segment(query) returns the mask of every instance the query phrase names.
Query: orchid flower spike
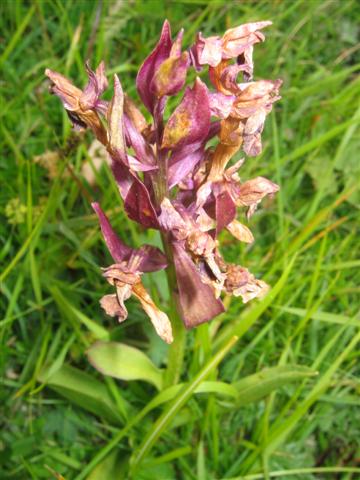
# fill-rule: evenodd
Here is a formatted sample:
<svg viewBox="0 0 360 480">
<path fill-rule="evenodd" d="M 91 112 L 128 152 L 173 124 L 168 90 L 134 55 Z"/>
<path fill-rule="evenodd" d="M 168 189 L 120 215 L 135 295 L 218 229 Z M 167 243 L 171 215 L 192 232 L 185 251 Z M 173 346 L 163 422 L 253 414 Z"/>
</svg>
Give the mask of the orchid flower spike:
<svg viewBox="0 0 360 480">
<path fill-rule="evenodd" d="M 98 217 L 103 236 L 114 263 L 102 269 L 103 275 L 114 290 L 99 301 L 107 314 L 123 322 L 128 315 L 125 303 L 131 296 L 137 298 L 159 336 L 167 343 L 173 342 L 172 323 L 166 313 L 157 307 L 142 283 L 143 274 L 171 268 L 170 289 L 185 327 L 190 328 L 209 321 L 224 311 L 223 295 L 239 296 L 244 303 L 267 294 L 268 286 L 244 266 L 228 263 L 223 259 L 220 233 L 225 229 L 240 242 L 252 244 L 255 239 L 247 223 L 266 196 L 270 200 L 280 188 L 262 175 L 249 179 L 240 177 L 240 170 L 247 157 L 255 157 L 262 152 L 262 135 L 267 117 L 279 97 L 282 80 L 254 79 L 253 48 L 266 40 L 262 30 L 271 25 L 270 20 L 250 23 L 229 29 L 222 35 L 206 37 L 198 33 L 192 46 L 187 50 L 183 48 L 183 29 L 173 39 L 167 19 L 163 25 L 158 43 L 140 67 L 135 84 L 143 107 L 124 93 L 118 76 L 113 79 L 113 96 L 109 102 L 101 98 L 108 85 L 103 61 L 94 72 L 86 63 L 88 82 L 82 91 L 61 74 L 48 69 L 45 73 L 51 81 L 51 92 L 58 96 L 76 129 L 90 128 L 106 149 L 111 159 L 111 169 L 128 217 L 146 229 L 151 228 L 160 231 L 166 254 L 147 244 L 136 248 L 125 245 L 116 234 L 98 203 L 92 205 Z M 208 81 L 196 77 L 190 84 L 187 73 L 193 68 L 197 72 L 208 67 Z M 181 99 L 171 112 L 167 107 L 167 98 L 180 94 Z"/>
</svg>

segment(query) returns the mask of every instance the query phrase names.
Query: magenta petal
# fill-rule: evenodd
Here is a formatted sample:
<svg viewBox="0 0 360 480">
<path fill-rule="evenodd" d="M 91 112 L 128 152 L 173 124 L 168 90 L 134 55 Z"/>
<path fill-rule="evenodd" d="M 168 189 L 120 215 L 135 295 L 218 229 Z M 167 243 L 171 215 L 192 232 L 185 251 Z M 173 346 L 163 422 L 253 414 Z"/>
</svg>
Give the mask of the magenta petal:
<svg viewBox="0 0 360 480">
<path fill-rule="evenodd" d="M 170 117 L 165 127 L 162 145 L 162 147 L 171 149 L 178 148 L 201 141 L 205 141 L 209 132 L 210 124 L 210 111 L 207 86 L 197 77 L 193 88 L 187 88 L 180 104 Z"/>
<path fill-rule="evenodd" d="M 108 249 L 112 257 L 115 261 L 120 263 L 125 259 L 129 258 L 133 251 L 130 247 L 126 246 L 120 239 L 113 229 L 107 217 L 97 202 L 91 204 L 98 217 L 103 236 Z"/>
<path fill-rule="evenodd" d="M 124 201 L 124 208 L 129 218 L 136 221 L 147 228 L 158 228 L 158 222 L 155 210 L 152 204 L 148 190 L 136 174 L 127 169 L 124 165 L 119 162 L 112 162 L 112 170 L 117 183 L 119 187 L 120 193 Z"/>
<path fill-rule="evenodd" d="M 168 182 L 169 188 L 172 188 L 182 181 L 195 167 L 199 163 L 201 162 L 204 157 L 204 150 L 201 148 L 191 153 L 184 152 L 183 150 L 174 152 L 174 154 L 170 158 L 168 172 Z"/>
<path fill-rule="evenodd" d="M 167 260 L 164 254 L 156 247 L 149 245 L 145 245 L 138 249 L 133 249 L 124 244 L 119 238 L 113 229 L 107 217 L 97 202 L 90 204 L 98 216 L 100 225 L 105 242 L 111 255 L 115 261 L 120 263 L 124 261 L 124 260 L 129 262 L 128 268 L 131 268 L 132 258 L 136 265 L 136 271 L 147 273 L 161 270 L 167 267 Z"/>
<path fill-rule="evenodd" d="M 145 273 L 158 271 L 166 268 L 168 264 L 165 256 L 158 248 L 148 245 L 144 245 L 138 250 L 137 255 L 141 256 L 141 260 L 138 269 L 140 271 Z"/>
<path fill-rule="evenodd" d="M 124 115 L 124 121 L 126 137 L 128 145 L 134 149 L 137 159 L 140 163 L 148 165 L 156 169 L 156 162 L 153 154 L 149 145 L 145 141 L 144 137 L 142 135 L 135 127 L 133 123 L 127 115 Z"/>
<path fill-rule="evenodd" d="M 140 162 L 137 158 L 133 157 L 130 155 L 126 156 L 128 157 L 129 167 L 135 172 L 144 172 L 153 171 L 158 169 L 158 165 L 149 165 L 145 163 Z"/>
<path fill-rule="evenodd" d="M 144 104 L 151 114 L 153 113 L 156 97 L 151 91 L 151 83 L 157 69 L 163 61 L 169 57 L 172 45 L 170 26 L 169 22 L 165 19 L 159 41 L 152 53 L 146 58 L 139 70 L 136 80 L 136 84 L 138 92 Z"/>
<path fill-rule="evenodd" d="M 191 328 L 210 320 L 224 311 L 224 307 L 221 301 L 215 298 L 212 288 L 208 285 L 202 282 L 200 275 L 193 262 L 179 242 L 173 243 L 173 250 L 174 262 L 176 273 L 178 292 L 178 299 L 181 315 L 186 328 Z"/>
<path fill-rule="evenodd" d="M 189 55 L 187 52 L 183 52 L 178 58 L 171 56 L 161 64 L 154 76 L 150 89 L 153 92 L 159 97 L 166 96 L 164 95 L 171 96 L 177 94 L 184 86 L 189 65 Z"/>
<path fill-rule="evenodd" d="M 89 80 L 86 86 L 80 99 L 80 103 L 84 109 L 91 109 L 97 107 L 97 103 L 100 97 L 108 86 L 108 81 L 105 74 L 105 66 L 104 61 L 100 63 L 95 72 L 90 68 L 89 62 L 86 62 L 86 68 Z"/>
</svg>

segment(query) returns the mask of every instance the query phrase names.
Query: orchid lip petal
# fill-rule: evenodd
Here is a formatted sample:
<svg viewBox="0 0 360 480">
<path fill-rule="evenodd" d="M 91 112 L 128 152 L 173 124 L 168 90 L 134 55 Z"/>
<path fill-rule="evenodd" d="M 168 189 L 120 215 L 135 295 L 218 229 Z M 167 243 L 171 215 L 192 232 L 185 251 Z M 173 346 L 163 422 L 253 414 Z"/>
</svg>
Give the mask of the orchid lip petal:
<svg viewBox="0 0 360 480">
<path fill-rule="evenodd" d="M 201 161 L 205 155 L 203 148 L 199 148 L 191 153 L 187 153 L 186 149 L 175 151 L 170 158 L 169 162 L 168 173 L 168 184 L 170 189 L 172 188 L 182 181 Z"/>
<path fill-rule="evenodd" d="M 106 314 L 112 317 L 118 317 L 119 322 L 123 321 L 127 318 L 128 314 L 127 310 L 124 304 L 120 304 L 117 294 L 109 294 L 102 297 L 100 301 L 100 304 Z"/>
<path fill-rule="evenodd" d="M 138 131 L 130 118 L 125 114 L 124 117 L 124 124 L 127 141 L 129 145 L 134 149 L 136 155 L 139 162 L 150 166 L 153 168 L 158 168 L 152 151 L 150 147 L 145 140 L 142 134 Z"/>
</svg>

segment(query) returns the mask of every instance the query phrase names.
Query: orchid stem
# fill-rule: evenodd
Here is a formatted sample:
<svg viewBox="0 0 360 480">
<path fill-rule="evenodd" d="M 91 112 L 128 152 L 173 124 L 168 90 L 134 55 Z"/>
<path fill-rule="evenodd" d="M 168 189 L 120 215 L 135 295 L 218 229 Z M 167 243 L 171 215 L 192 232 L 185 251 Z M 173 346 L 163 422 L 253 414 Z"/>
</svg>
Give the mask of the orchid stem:
<svg viewBox="0 0 360 480">
<path fill-rule="evenodd" d="M 168 353 L 167 366 L 164 377 L 164 386 L 165 388 L 178 383 L 182 372 L 184 360 L 186 337 L 186 330 L 179 314 L 176 299 L 177 286 L 174 268 L 173 264 L 170 264 L 167 270 L 167 279 L 169 288 L 170 298 L 169 318 L 171 322 L 174 340 L 169 346 Z"/>
<path fill-rule="evenodd" d="M 169 316 L 172 328 L 173 338 L 173 342 L 169 345 L 167 367 L 164 376 L 164 388 L 177 384 L 181 376 L 184 358 L 186 337 L 186 330 L 180 316 L 176 299 L 178 298 L 178 290 L 172 250 L 168 235 L 164 231 L 161 235 L 165 253 L 168 260 L 168 265 L 166 272 L 170 298 L 169 303 Z M 161 99 L 155 107 L 154 124 L 156 135 L 156 150 L 158 171 L 155 177 L 154 187 L 155 199 L 157 207 L 160 208 L 162 202 L 165 197 L 169 197 L 168 182 L 168 154 L 161 149 L 163 130 Z"/>
</svg>

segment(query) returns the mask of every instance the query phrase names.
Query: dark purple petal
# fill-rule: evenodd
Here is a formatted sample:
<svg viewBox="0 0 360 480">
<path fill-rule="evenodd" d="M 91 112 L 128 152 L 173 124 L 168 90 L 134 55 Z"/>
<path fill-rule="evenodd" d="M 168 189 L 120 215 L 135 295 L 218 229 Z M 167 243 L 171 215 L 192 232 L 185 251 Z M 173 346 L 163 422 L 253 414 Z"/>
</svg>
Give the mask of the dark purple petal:
<svg viewBox="0 0 360 480">
<path fill-rule="evenodd" d="M 165 19 L 159 41 L 152 53 L 146 58 L 139 70 L 136 81 L 137 90 L 144 104 L 151 114 L 153 113 L 156 97 L 151 90 L 151 83 L 156 71 L 163 61 L 169 57 L 172 45 L 170 26 L 169 22 Z"/>
<path fill-rule="evenodd" d="M 103 236 L 108 249 L 113 259 L 117 262 L 121 262 L 127 259 L 132 255 L 133 249 L 127 246 L 122 242 L 113 229 L 107 217 L 103 211 L 98 203 L 95 202 L 91 204 L 98 217 Z"/>
<path fill-rule="evenodd" d="M 164 97 L 157 98 L 154 104 L 154 112 L 153 110 L 154 123 L 157 127 L 155 132 L 154 133 L 154 143 L 158 140 L 156 139 L 161 139 L 161 137 L 163 133 L 163 116 L 168 97 L 164 95 Z"/>
<path fill-rule="evenodd" d="M 169 119 L 165 127 L 163 138 L 162 147 L 174 149 L 205 140 L 208 134 L 210 125 L 210 111 L 207 86 L 197 77 L 193 88 L 187 88 L 181 102 Z"/>
<path fill-rule="evenodd" d="M 219 134 L 221 128 L 221 124 L 220 121 L 215 121 L 210 123 L 210 127 L 207 138 L 207 141 L 214 137 L 214 136 Z"/>
<path fill-rule="evenodd" d="M 152 204 L 148 190 L 138 177 L 125 166 L 119 162 L 112 162 L 112 170 L 117 183 L 119 187 L 120 193 L 124 201 L 124 208 L 129 218 L 136 221 L 147 228 L 158 228 L 158 222 L 155 210 Z"/>
<path fill-rule="evenodd" d="M 139 271 L 146 273 L 149 272 L 153 272 L 161 270 L 166 268 L 168 264 L 165 256 L 158 248 L 148 245 L 144 245 L 136 252 L 141 258 L 139 266 Z"/>
<path fill-rule="evenodd" d="M 174 262 L 176 273 L 178 292 L 178 299 L 181 315 L 186 328 L 191 328 L 210 320 L 224 311 L 224 307 L 221 301 L 215 298 L 214 292 L 210 286 L 202 282 L 200 275 L 193 262 L 180 243 L 177 242 L 173 244 L 173 250 Z"/>
</svg>

